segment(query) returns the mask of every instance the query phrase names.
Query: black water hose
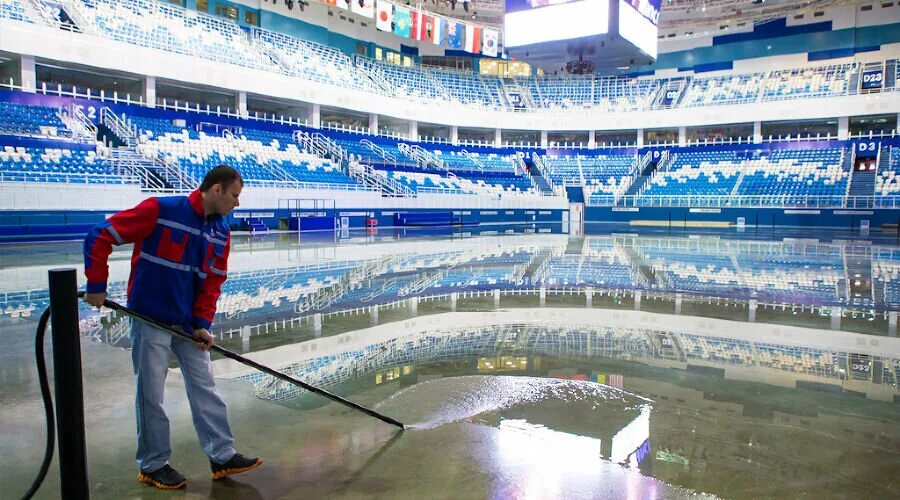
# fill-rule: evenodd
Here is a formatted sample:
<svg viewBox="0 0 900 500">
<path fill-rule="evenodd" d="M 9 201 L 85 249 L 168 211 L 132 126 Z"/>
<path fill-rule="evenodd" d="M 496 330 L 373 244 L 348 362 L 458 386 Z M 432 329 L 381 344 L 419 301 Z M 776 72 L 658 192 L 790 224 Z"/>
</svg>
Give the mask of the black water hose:
<svg viewBox="0 0 900 500">
<path fill-rule="evenodd" d="M 47 435 L 45 453 L 39 472 L 28 491 L 23 495 L 22 500 L 31 499 L 40 487 L 49 469 L 53 457 L 55 445 L 55 422 L 53 401 L 51 396 L 44 354 L 44 336 L 50 316 L 50 308 L 46 307 L 39 320 L 35 338 L 35 356 L 47 427 Z M 310 385 L 239 355 L 217 345 L 212 345 L 211 349 L 226 357 L 308 390 L 395 426 L 403 430 L 405 425 L 398 421 L 324 390 Z M 192 341 L 197 341 L 193 337 L 109 300 L 104 300 L 104 306 L 119 311 L 178 337 L 182 337 Z M 78 292 L 79 299 L 84 296 L 86 292 Z"/>
<path fill-rule="evenodd" d="M 35 338 L 35 354 L 40 388 L 45 411 L 45 416 L 47 431 L 45 454 L 39 471 L 28 491 L 22 496 L 23 500 L 31 499 L 40 487 L 49 469 L 53 457 L 55 445 L 55 422 L 53 401 L 51 396 L 44 354 L 44 337 L 50 314 L 50 308 L 46 307 L 39 320 Z"/>
</svg>

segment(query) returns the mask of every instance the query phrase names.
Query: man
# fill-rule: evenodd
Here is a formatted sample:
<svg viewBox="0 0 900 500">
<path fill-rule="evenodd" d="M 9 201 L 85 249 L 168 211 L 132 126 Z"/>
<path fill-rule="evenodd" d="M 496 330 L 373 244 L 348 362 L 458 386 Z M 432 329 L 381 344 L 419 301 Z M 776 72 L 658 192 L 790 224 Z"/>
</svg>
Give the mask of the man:
<svg viewBox="0 0 900 500">
<path fill-rule="evenodd" d="M 134 243 L 128 291 L 128 307 L 191 334 L 199 341 L 194 344 L 136 320 L 132 322 L 132 354 L 137 386 L 136 396 L 138 481 L 163 489 L 177 489 L 186 486 L 186 478 L 169 465 L 170 454 L 169 423 L 163 407 L 164 386 L 170 352 L 174 352 L 183 374 L 195 428 L 202 448 L 209 458 L 214 480 L 255 468 L 263 462 L 257 458 L 247 458 L 235 452 L 224 403 L 216 392 L 208 349 L 214 341 L 209 331 L 222 285 L 225 280 L 230 246 L 230 230 L 224 218 L 238 204 L 243 180 L 234 168 L 222 165 L 208 171 L 199 189 L 186 196 L 150 198 L 133 208 L 114 215 L 91 230 L 84 243 L 87 290 L 85 301 L 99 308 L 107 297 L 108 258 L 114 245 Z"/>
</svg>

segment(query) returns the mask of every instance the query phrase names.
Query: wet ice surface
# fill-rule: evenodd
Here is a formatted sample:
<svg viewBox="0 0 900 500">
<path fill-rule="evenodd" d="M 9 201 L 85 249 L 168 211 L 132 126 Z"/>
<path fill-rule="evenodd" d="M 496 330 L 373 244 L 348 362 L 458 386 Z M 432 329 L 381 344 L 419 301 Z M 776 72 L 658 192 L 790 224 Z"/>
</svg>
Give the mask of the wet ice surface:
<svg viewBox="0 0 900 500">
<path fill-rule="evenodd" d="M 475 375 L 432 380 L 417 384 L 402 390 L 375 406 L 375 410 L 400 419 L 411 429 L 429 429 L 455 422 L 466 421 L 486 423 L 495 426 L 499 425 L 499 419 L 536 418 L 542 425 L 572 427 L 581 423 L 582 427 L 590 427 L 590 422 L 630 420 L 640 414 L 642 408 L 649 408 L 651 400 L 612 387 L 592 382 L 519 376 L 482 376 Z"/>
</svg>

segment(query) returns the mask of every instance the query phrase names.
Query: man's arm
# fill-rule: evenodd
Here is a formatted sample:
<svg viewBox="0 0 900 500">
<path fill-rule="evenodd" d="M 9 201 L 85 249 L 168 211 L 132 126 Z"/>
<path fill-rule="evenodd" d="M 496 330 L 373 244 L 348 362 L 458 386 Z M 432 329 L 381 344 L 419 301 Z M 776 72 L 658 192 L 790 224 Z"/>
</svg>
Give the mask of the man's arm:
<svg viewBox="0 0 900 500">
<path fill-rule="evenodd" d="M 92 305 L 100 307 L 105 299 L 108 275 L 108 258 L 112 251 L 112 246 L 135 242 L 146 238 L 151 234 L 156 224 L 159 213 L 159 201 L 155 198 L 148 198 L 135 207 L 118 213 L 97 225 L 89 232 L 84 241 L 85 273 L 87 280 L 87 292 L 85 300 Z"/>
<path fill-rule="evenodd" d="M 196 330 L 208 330 L 211 326 L 213 318 L 216 312 L 216 304 L 221 292 L 222 284 L 227 280 L 227 263 L 230 252 L 230 231 L 221 256 L 215 254 L 213 250 L 213 243 L 208 245 L 208 251 L 212 252 L 204 262 L 206 276 L 202 281 L 193 305 L 193 325 Z"/>
</svg>

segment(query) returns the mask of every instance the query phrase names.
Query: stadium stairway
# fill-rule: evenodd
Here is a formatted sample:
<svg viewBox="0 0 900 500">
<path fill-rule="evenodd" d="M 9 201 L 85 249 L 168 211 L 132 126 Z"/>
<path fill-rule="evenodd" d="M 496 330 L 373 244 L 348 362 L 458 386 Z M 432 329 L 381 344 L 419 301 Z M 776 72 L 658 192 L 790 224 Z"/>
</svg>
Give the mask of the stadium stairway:
<svg viewBox="0 0 900 500">
<path fill-rule="evenodd" d="M 532 158 L 527 155 L 522 158 L 527 171 L 530 175 L 536 188 L 537 188 L 542 195 L 549 196 L 553 196 L 553 190 L 546 178 L 544 177 L 539 168 L 535 166 Z M 583 200 L 583 192 L 582 194 L 582 202 Z"/>
<path fill-rule="evenodd" d="M 659 163 L 650 161 L 633 183 L 629 187 L 624 194 L 623 197 L 635 196 L 641 193 L 644 186 L 651 180 L 656 169 Z"/>
<path fill-rule="evenodd" d="M 872 170 L 867 171 L 854 171 L 851 180 L 848 192 L 849 197 L 869 197 L 874 196 L 876 180 L 876 171 Z"/>
</svg>

